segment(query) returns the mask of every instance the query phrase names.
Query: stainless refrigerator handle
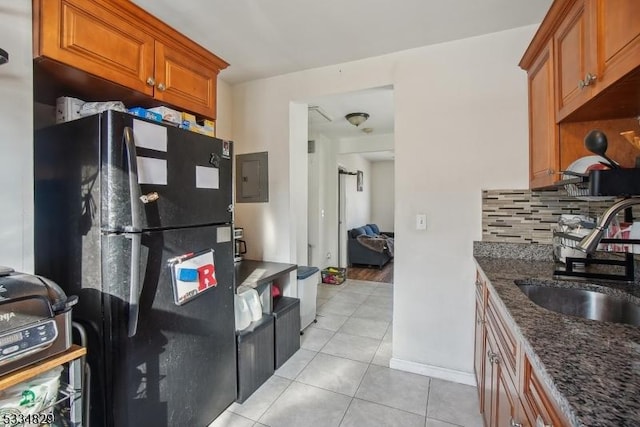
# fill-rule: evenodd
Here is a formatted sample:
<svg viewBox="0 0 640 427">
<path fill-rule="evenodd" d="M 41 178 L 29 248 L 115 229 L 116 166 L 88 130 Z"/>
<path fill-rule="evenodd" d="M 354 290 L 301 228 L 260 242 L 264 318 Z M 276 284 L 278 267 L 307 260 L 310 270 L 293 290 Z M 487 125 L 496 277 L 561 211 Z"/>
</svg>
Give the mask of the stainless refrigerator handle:
<svg viewBox="0 0 640 427">
<path fill-rule="evenodd" d="M 139 232 L 141 228 L 141 223 L 140 210 L 136 208 L 137 204 L 140 202 L 141 192 L 140 186 L 138 182 L 137 159 L 133 129 L 127 126 L 124 130 L 123 138 L 127 156 L 128 170 L 129 190 L 131 217 L 131 223 L 130 230 L 126 231 Z"/>
<path fill-rule="evenodd" d="M 140 227 L 141 223 L 140 212 L 137 206 L 141 194 L 140 187 L 138 183 L 137 161 L 133 131 L 132 127 L 125 127 L 123 136 L 127 153 L 130 203 L 131 215 L 131 225 L 127 231 L 132 232 L 127 236 L 131 241 L 130 273 L 129 294 L 129 305 L 128 336 L 133 337 L 137 331 L 139 312 L 139 303 L 141 287 L 140 284 L 140 265 L 141 243 Z"/>
<path fill-rule="evenodd" d="M 141 290 L 140 281 L 141 235 L 140 233 L 132 233 L 127 236 L 131 241 L 130 274 L 129 301 L 128 337 L 132 337 L 136 334 L 137 330 L 139 314 L 139 303 Z"/>
</svg>

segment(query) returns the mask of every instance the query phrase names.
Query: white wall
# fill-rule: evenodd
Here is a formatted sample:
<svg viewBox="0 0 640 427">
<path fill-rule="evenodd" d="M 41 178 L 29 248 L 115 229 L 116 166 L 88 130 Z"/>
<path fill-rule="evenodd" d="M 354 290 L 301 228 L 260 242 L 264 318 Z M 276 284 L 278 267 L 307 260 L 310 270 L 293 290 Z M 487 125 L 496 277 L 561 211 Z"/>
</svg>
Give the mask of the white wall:
<svg viewBox="0 0 640 427">
<path fill-rule="evenodd" d="M 231 118 L 232 112 L 232 95 L 231 86 L 227 83 L 219 79 L 218 80 L 217 85 L 216 134 L 217 138 L 232 140 L 232 122 Z"/>
<path fill-rule="evenodd" d="M 395 234 L 393 367 L 473 383 L 473 279 L 472 242 L 481 238 L 481 188 L 526 188 L 528 172 L 528 151 L 526 74 L 516 66 L 537 26 L 529 26 L 498 33 L 250 82 L 233 87 L 233 132 L 238 152 L 269 151 L 270 203 L 257 206 L 237 205 L 237 215 L 251 231 L 250 245 L 260 247 L 265 260 L 296 262 L 297 255 L 294 244 L 296 228 L 293 216 L 306 208 L 306 196 L 291 191 L 289 181 L 298 179 L 307 168 L 306 151 L 298 147 L 307 141 L 290 140 L 291 117 L 290 102 L 337 93 L 390 85 L 394 86 L 395 126 Z M 415 230 L 415 213 L 427 213 L 428 230 L 420 232 Z"/>
<path fill-rule="evenodd" d="M 345 189 L 345 202 L 346 211 L 345 222 L 347 230 L 355 227 L 359 227 L 371 222 L 371 179 L 370 162 L 358 154 L 342 154 L 337 157 L 338 164 L 345 167 L 347 171 L 352 172 L 363 171 L 363 191 L 357 191 L 357 176 L 353 175 L 345 175 L 344 179 Z M 346 241 L 346 236 L 341 236 L 340 237 Z"/>
<path fill-rule="evenodd" d="M 360 136 L 340 139 L 339 152 L 342 153 L 357 153 L 366 152 L 389 151 L 394 149 L 394 134 L 371 134 Z"/>
<path fill-rule="evenodd" d="M 395 195 L 394 161 L 380 161 L 371 163 L 371 222 L 377 224 L 381 231 L 393 231 L 394 223 Z"/>
<path fill-rule="evenodd" d="M 310 265 L 322 268 L 329 266 L 337 255 L 337 175 L 336 152 L 337 142 L 321 134 L 310 135 L 309 139 L 315 140 L 315 153 L 308 154 L 309 164 L 308 176 L 309 180 L 308 206 L 309 236 L 308 244 L 311 245 L 311 260 Z"/>
<path fill-rule="evenodd" d="M 0 66 L 0 120 L 1 124 L 0 149 L 0 264 L 11 267 L 18 271 L 33 272 L 33 131 L 32 48 L 32 18 L 30 1 L 9 1 L 0 6 L 0 47 L 9 52 L 9 63 Z"/>
</svg>

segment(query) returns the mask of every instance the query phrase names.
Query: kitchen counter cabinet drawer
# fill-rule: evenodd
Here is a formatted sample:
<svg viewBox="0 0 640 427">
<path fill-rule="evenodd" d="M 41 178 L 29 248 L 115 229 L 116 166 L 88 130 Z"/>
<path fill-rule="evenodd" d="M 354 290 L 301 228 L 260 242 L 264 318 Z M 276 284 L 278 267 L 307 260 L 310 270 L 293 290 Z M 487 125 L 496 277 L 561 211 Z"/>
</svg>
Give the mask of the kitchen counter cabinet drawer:
<svg viewBox="0 0 640 427">
<path fill-rule="evenodd" d="M 485 280 L 482 276 L 480 271 L 476 270 L 476 278 L 475 283 L 476 297 L 480 304 L 480 308 L 483 312 L 484 310 L 486 295 L 486 287 Z"/>
<path fill-rule="evenodd" d="M 517 370 L 516 365 L 518 348 L 518 344 L 511 330 L 507 326 L 500 313 L 497 308 L 497 304 L 491 294 L 487 299 L 486 318 L 487 328 L 494 333 L 498 350 L 502 358 L 502 364 L 503 368 L 510 377 L 515 383 Z"/>
</svg>

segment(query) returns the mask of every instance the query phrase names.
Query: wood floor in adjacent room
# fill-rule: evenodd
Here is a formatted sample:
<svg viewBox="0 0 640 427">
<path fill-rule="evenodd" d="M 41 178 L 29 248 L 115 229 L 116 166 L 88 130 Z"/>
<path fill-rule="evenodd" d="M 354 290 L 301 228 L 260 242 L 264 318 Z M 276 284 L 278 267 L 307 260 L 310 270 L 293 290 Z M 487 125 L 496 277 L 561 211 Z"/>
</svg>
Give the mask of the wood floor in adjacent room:
<svg viewBox="0 0 640 427">
<path fill-rule="evenodd" d="M 347 278 L 350 279 L 378 282 L 389 283 L 393 283 L 393 261 L 386 264 L 382 269 L 375 267 L 366 267 L 360 266 L 347 268 Z"/>
</svg>

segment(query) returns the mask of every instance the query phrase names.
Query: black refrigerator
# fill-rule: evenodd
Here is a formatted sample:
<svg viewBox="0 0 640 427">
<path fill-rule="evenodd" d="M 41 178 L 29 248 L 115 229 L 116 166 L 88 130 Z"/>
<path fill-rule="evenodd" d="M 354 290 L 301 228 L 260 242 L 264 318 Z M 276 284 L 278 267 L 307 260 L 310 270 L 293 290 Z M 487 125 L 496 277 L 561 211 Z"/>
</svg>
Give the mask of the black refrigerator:
<svg viewBox="0 0 640 427">
<path fill-rule="evenodd" d="M 79 301 L 73 312 L 73 320 L 86 332 L 90 385 L 83 393 L 88 398 L 90 426 L 207 426 L 234 401 L 236 394 L 236 363 L 234 309 L 234 253 L 232 228 L 232 143 L 139 118 L 126 113 L 110 111 L 36 131 L 34 151 L 35 201 L 35 272 L 54 280 L 70 295 L 78 295 Z"/>
</svg>

